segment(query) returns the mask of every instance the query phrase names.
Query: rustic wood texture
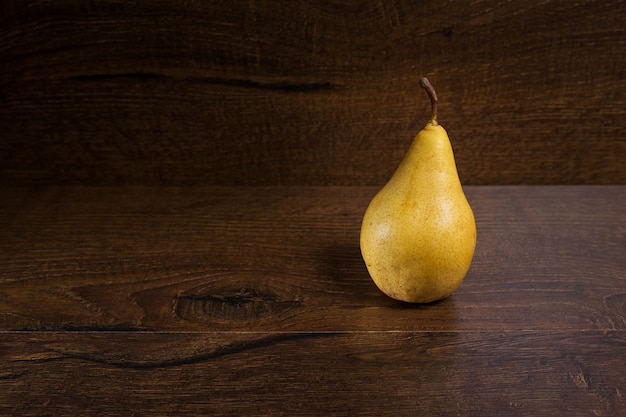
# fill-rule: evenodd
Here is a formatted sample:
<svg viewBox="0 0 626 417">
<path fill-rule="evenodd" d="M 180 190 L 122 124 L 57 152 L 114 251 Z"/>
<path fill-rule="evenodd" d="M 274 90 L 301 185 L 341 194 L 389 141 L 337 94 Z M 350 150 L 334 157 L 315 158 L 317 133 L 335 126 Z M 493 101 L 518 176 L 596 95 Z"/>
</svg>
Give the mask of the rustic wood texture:
<svg viewBox="0 0 626 417">
<path fill-rule="evenodd" d="M 0 209 L 0 415 L 199 415 L 469 415 L 622 416 L 626 407 L 626 186 L 470 186 L 465 189 L 477 219 L 478 241 L 475 258 L 466 280 L 450 298 L 428 305 L 408 305 L 388 299 L 372 284 L 359 254 L 358 237 L 361 215 L 377 187 L 64 187 L 4 188 Z"/>
<path fill-rule="evenodd" d="M 417 82 L 420 76 L 429 76 L 440 96 L 440 122 L 450 131 L 462 180 L 467 184 L 626 184 L 626 26 L 626 4 L 621 1 L 573 2 L 569 0 L 534 2 L 504 2 L 491 0 L 460 2 L 398 0 L 381 2 L 301 1 L 127 1 L 65 0 L 61 1 L 5 0 L 0 6 L 0 184 L 161 185 L 369 185 L 385 183 L 413 137 L 428 118 L 429 105 Z"/>
<path fill-rule="evenodd" d="M 619 1 L 592 2 L 412 1 L 343 1 L 62 0 L 4 0 L 0 6 L 0 415 L 137 416 L 177 415 L 514 416 L 624 416 L 626 408 L 626 79 L 626 5 Z M 430 305 L 407 305 L 385 297 L 369 278 L 358 248 L 360 222 L 368 201 L 394 170 L 413 137 L 429 117 L 429 103 L 417 82 L 428 75 L 440 94 L 440 121 L 450 133 L 460 174 L 477 219 L 478 243 L 470 274 L 452 297 Z"/>
<path fill-rule="evenodd" d="M 361 259 L 358 242 L 361 217 L 376 187 L 122 188 L 60 188 L 3 190 L 0 226 L 0 330 L 140 330 L 203 331 L 252 330 L 290 331 L 411 330 L 499 330 L 626 329 L 624 314 L 626 291 L 625 222 L 626 192 L 624 186 L 471 187 L 466 189 L 477 220 L 478 244 L 469 276 L 456 295 L 433 306 L 409 308 L 388 298 L 374 286 Z"/>
<path fill-rule="evenodd" d="M 626 342 L 623 331 L 571 331 L 507 332 L 292 333 L 269 336 L 265 334 L 219 333 L 146 334 L 98 333 L 11 334 L 2 336 L 0 355 L 4 366 L 0 374 L 0 412 L 4 415 L 37 416 L 45 415 L 226 416 L 416 416 L 478 416 L 492 415 L 521 416 L 623 416 L 626 409 L 624 364 L 626 359 Z"/>
</svg>

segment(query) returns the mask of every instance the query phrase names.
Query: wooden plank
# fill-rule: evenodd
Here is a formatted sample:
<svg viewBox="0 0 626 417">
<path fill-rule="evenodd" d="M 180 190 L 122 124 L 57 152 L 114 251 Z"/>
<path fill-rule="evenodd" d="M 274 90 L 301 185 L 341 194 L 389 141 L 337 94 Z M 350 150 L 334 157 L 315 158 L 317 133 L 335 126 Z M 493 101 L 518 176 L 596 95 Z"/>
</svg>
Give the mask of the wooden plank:
<svg viewBox="0 0 626 417">
<path fill-rule="evenodd" d="M 452 138 L 462 179 L 469 184 L 626 184 L 626 80 L 624 76 L 626 39 L 626 8 L 621 1 L 590 2 L 552 1 L 518 4 L 488 0 L 465 3 L 401 0 L 341 5 L 334 1 L 230 2 L 181 1 L 121 2 L 16 0 L 3 2 L 0 30 L 0 132 L 0 184 L 167 185 L 380 185 L 388 178 L 414 136 L 427 119 L 429 106 L 417 83 L 420 76 L 430 76 L 441 97 L 440 119 Z"/>
<path fill-rule="evenodd" d="M 350 416 L 445 416 L 454 415 L 473 416 L 496 415 L 519 416 L 619 416 L 626 410 L 626 331 L 571 331 L 422 332 L 278 333 L 219 332 L 203 333 L 29 333 L 4 333 L 0 339 L 0 413 L 4 415 L 64 415 L 107 416 L 132 414 L 139 416 L 170 415 L 255 416 L 279 415 L 302 416 L 325 415 Z"/>
<path fill-rule="evenodd" d="M 626 240 L 626 187 L 620 186 L 469 187 L 465 187 L 477 220 L 478 242 L 474 260 L 466 280 L 452 297 L 428 306 L 411 306 L 393 301 L 381 293 L 371 281 L 359 253 L 359 232 L 362 215 L 377 187 L 235 187 L 23 188 L 3 189 L 0 205 L 0 330 L 256 331 L 335 332 L 350 331 L 589 330 L 626 330 Z"/>
</svg>

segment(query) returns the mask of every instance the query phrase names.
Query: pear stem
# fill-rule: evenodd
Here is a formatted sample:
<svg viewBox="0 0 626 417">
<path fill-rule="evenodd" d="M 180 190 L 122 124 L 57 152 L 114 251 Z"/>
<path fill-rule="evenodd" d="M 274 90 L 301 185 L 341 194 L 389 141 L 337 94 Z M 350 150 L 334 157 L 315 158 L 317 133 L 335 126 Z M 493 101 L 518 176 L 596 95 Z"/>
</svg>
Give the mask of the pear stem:
<svg viewBox="0 0 626 417">
<path fill-rule="evenodd" d="M 426 77 L 420 79 L 419 83 L 422 88 L 426 90 L 430 99 L 431 103 L 431 118 L 430 123 L 436 126 L 437 124 L 437 115 L 438 99 L 434 88 L 430 82 Z"/>
</svg>

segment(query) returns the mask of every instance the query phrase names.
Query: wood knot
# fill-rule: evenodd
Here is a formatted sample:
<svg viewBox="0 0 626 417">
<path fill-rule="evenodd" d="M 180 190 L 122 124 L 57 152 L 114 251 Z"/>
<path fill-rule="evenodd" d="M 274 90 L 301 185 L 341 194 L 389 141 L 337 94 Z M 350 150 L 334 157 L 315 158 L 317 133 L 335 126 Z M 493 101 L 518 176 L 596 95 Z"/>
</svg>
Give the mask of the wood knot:
<svg viewBox="0 0 626 417">
<path fill-rule="evenodd" d="M 223 325 L 229 328 L 257 324 L 261 321 L 274 320 L 279 317 L 292 314 L 294 309 L 301 307 L 301 301 L 296 297 L 291 296 L 288 292 L 255 282 L 226 282 L 222 280 L 192 288 L 178 295 L 175 305 L 175 313 L 180 317 L 188 321 L 199 322 L 219 327 Z"/>
</svg>

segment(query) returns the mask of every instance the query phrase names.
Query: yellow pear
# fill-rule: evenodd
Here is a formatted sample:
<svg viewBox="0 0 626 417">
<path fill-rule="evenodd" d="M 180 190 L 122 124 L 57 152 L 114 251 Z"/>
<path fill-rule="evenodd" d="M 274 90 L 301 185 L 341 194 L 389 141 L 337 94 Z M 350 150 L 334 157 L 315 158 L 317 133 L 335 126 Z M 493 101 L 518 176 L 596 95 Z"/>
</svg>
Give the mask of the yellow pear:
<svg viewBox="0 0 626 417">
<path fill-rule="evenodd" d="M 427 92 L 431 100 L 432 118 L 414 139 L 404 158 L 391 178 L 372 200 L 365 213 L 362 224 L 360 238 L 361 253 L 371 277 L 380 290 L 392 298 L 407 302 L 426 303 L 442 299 L 452 294 L 466 276 L 472 260 L 476 243 L 476 229 L 474 215 L 461 186 L 450 141 L 444 128 L 437 123 L 437 95 L 427 78 L 422 78 L 419 83 Z"/>
</svg>

